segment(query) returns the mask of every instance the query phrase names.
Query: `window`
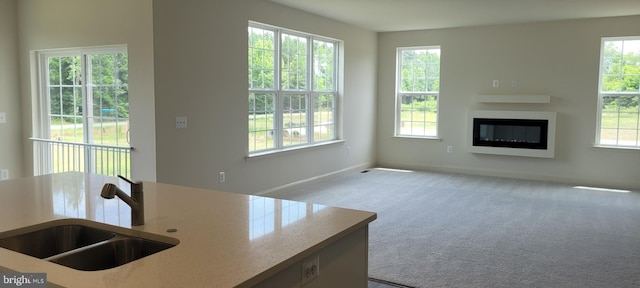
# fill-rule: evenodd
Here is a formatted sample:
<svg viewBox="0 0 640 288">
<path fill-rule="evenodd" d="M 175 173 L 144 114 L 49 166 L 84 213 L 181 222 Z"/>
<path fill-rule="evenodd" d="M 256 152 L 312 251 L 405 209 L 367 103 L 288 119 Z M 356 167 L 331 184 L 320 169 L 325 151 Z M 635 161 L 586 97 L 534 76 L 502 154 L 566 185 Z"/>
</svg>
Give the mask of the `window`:
<svg viewBox="0 0 640 288">
<path fill-rule="evenodd" d="M 440 76 L 440 47 L 425 47 L 399 48 L 397 51 L 398 70 L 397 71 L 396 114 L 395 136 L 404 136 L 434 138 L 438 137 L 438 107 Z"/>
<path fill-rule="evenodd" d="M 600 79 L 599 83 L 598 128 L 596 144 L 606 146 L 640 148 L 640 110 L 638 105 L 640 96 L 639 82 L 640 78 L 640 37 L 626 37 L 624 38 L 603 38 L 601 49 Z"/>
<path fill-rule="evenodd" d="M 330 39 L 251 22 L 248 28 L 248 70 L 249 92 L 248 126 L 249 154 L 281 150 L 292 147 L 302 147 L 337 139 L 336 126 L 336 106 L 338 86 L 337 77 L 338 42 Z"/>
<path fill-rule="evenodd" d="M 77 171 L 111 175 L 129 176 L 129 113 L 128 78 L 128 60 L 126 48 L 118 46 L 90 49 L 48 51 L 40 52 L 39 57 L 41 97 L 40 101 L 41 121 L 38 131 L 40 138 L 34 138 L 36 149 L 35 165 L 38 170 L 35 174 L 53 173 L 69 171 Z"/>
</svg>

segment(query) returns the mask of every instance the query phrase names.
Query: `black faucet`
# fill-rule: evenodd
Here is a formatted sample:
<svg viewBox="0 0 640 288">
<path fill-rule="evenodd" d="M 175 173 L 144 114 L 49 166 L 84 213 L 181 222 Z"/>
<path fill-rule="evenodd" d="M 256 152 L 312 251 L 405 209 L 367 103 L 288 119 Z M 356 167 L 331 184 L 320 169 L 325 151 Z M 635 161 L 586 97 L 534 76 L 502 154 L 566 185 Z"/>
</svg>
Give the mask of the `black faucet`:
<svg viewBox="0 0 640 288">
<path fill-rule="evenodd" d="M 101 192 L 101 197 L 108 199 L 113 199 L 116 195 L 131 207 L 131 222 L 132 226 L 137 226 L 144 225 L 144 210 L 143 183 L 139 181 L 140 182 L 134 182 L 120 175 L 117 176 L 131 184 L 130 189 L 131 197 L 130 197 L 114 184 L 110 183 L 105 184 Z"/>
</svg>

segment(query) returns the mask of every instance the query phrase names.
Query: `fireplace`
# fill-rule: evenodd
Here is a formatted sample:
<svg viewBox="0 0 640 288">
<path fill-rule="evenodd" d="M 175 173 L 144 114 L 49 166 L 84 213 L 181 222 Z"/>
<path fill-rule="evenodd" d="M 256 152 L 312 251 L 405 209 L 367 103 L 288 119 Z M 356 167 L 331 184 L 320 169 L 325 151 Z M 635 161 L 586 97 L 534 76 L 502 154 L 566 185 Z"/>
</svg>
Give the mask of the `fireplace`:
<svg viewBox="0 0 640 288">
<path fill-rule="evenodd" d="M 470 132 L 469 148 L 470 152 L 477 153 L 550 158 L 554 158 L 555 127 L 556 112 L 518 111 L 471 111 L 469 119 Z"/>
<path fill-rule="evenodd" d="M 508 119 L 486 118 L 473 118 L 473 146 L 502 147 L 532 149 L 547 149 L 548 145 L 547 140 L 548 120 L 536 119 Z"/>
</svg>

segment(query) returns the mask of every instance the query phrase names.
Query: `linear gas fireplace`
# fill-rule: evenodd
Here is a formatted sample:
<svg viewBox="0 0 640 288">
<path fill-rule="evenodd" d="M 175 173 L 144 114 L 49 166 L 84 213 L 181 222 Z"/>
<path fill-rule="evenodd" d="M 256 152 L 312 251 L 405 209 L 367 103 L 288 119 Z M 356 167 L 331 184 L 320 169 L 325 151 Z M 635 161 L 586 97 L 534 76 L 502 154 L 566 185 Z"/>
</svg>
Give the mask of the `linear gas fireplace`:
<svg viewBox="0 0 640 288">
<path fill-rule="evenodd" d="M 507 119 L 485 118 L 473 118 L 473 146 L 499 147 L 537 149 L 547 149 L 548 144 L 547 142 L 548 120 L 534 119 Z"/>
<path fill-rule="evenodd" d="M 541 157 L 554 158 L 555 126 L 556 115 L 555 112 L 511 111 L 473 111 L 470 115 L 470 151 L 474 153 L 496 154 L 518 156 Z"/>
</svg>

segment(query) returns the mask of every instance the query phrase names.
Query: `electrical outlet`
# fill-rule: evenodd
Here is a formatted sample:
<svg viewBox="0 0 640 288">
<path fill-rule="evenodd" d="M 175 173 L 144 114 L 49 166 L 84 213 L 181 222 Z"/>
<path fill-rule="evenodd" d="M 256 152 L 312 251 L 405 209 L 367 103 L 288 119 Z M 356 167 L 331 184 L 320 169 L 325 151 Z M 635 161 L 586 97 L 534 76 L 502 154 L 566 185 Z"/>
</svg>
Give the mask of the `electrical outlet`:
<svg viewBox="0 0 640 288">
<path fill-rule="evenodd" d="M 225 181 L 225 172 L 220 172 L 219 175 L 219 181 L 220 183 L 224 183 Z"/>
<path fill-rule="evenodd" d="M 499 80 L 493 80 L 492 85 L 492 87 L 496 88 L 499 87 Z"/>
<path fill-rule="evenodd" d="M 185 116 L 181 117 L 176 117 L 176 128 L 187 128 L 187 117 L 183 117 Z"/>
<path fill-rule="evenodd" d="M 0 172 L 0 180 L 5 180 L 9 179 L 9 170 L 7 169 L 2 169 Z"/>
<path fill-rule="evenodd" d="M 447 153 L 452 153 L 453 151 L 453 150 L 452 146 L 447 146 Z"/>
<path fill-rule="evenodd" d="M 320 273 L 319 259 L 319 255 L 317 255 L 303 262 L 301 266 L 301 286 L 303 286 L 318 278 Z"/>
<path fill-rule="evenodd" d="M 4 112 L 0 112 L 0 123 L 6 123 L 6 113 Z"/>
</svg>

